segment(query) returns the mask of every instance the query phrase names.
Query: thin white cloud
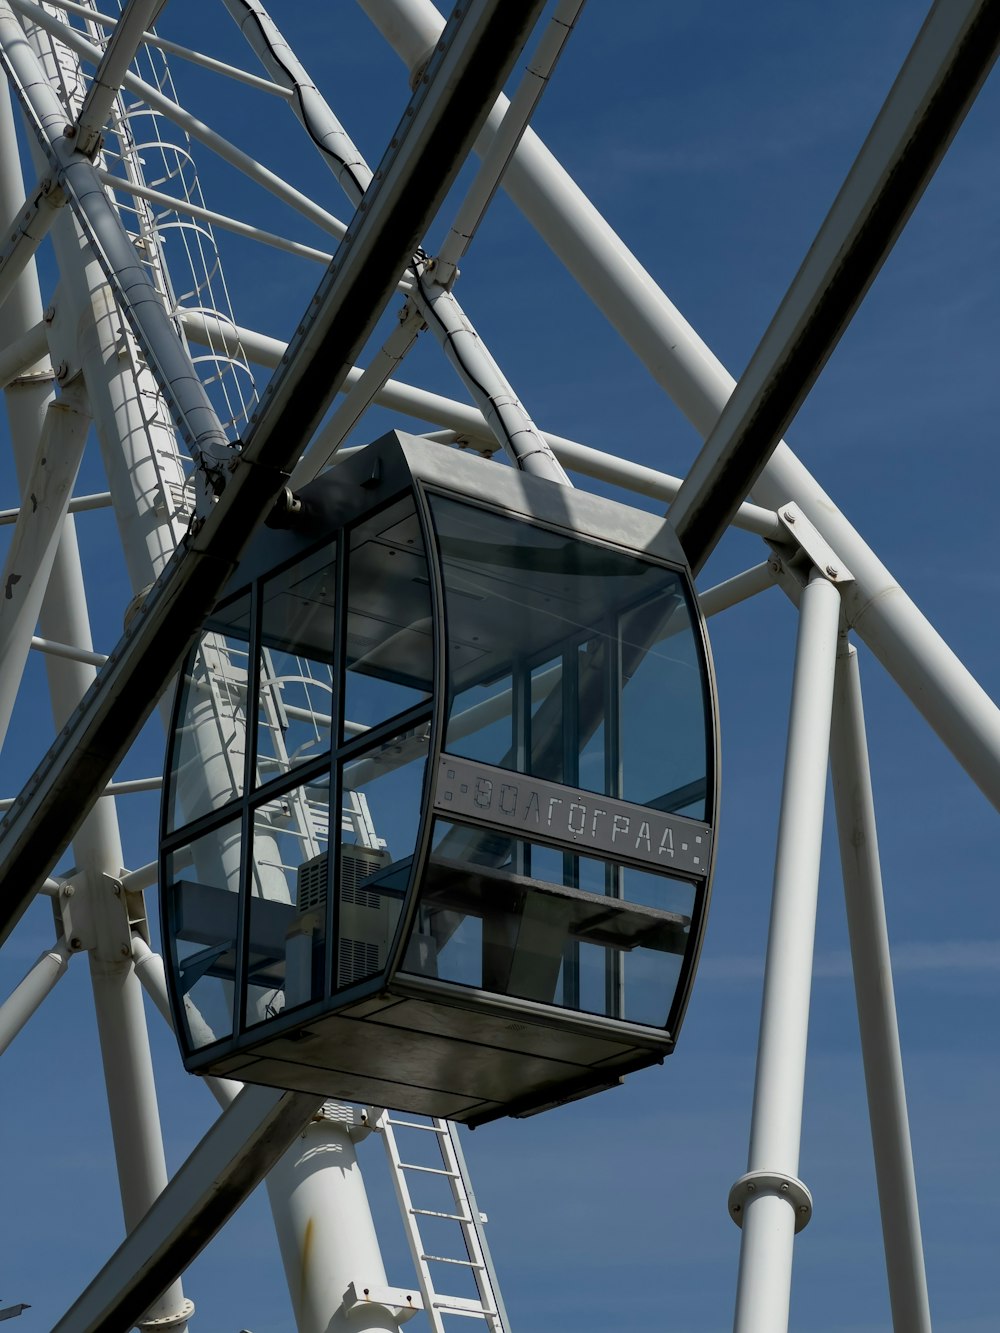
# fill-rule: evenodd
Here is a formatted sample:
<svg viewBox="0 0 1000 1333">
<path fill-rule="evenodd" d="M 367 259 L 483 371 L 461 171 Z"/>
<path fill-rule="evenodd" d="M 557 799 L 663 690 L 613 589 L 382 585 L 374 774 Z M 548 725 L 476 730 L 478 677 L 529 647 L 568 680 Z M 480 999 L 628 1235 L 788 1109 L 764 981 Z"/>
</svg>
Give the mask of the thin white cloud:
<svg viewBox="0 0 1000 1333">
<path fill-rule="evenodd" d="M 1000 973 L 1000 940 L 953 940 L 932 943 L 910 942 L 899 944 L 892 949 L 892 966 L 894 975 L 939 973 L 958 974 Z M 698 969 L 701 976 L 732 982 L 758 981 L 763 977 L 764 959 L 739 956 L 706 958 Z M 847 950 L 832 950 L 819 953 L 814 957 L 813 976 L 818 979 L 847 979 L 852 975 L 850 955 Z"/>
</svg>

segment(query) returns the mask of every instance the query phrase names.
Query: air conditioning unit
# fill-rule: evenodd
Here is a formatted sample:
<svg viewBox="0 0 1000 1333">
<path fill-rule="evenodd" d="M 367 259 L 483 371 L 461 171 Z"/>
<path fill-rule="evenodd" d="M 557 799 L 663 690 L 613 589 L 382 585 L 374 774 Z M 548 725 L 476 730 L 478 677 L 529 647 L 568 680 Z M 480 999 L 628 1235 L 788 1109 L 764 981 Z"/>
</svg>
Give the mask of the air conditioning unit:
<svg viewBox="0 0 1000 1333">
<path fill-rule="evenodd" d="M 340 875 L 340 920 L 337 968 L 337 986 L 343 987 L 379 971 L 384 967 L 398 918 L 399 903 L 395 897 L 361 887 L 367 879 L 391 863 L 391 854 L 386 850 L 346 844 L 341 850 Z M 294 933 L 300 939 L 307 935 L 310 943 L 308 961 L 304 944 L 297 944 L 295 952 L 302 960 L 298 967 L 311 968 L 311 939 L 313 932 L 322 929 L 321 918 L 326 906 L 328 853 L 323 853 L 300 865 L 297 877 L 297 905 L 300 918 Z M 286 976 L 286 1004 L 302 1002 L 291 998 L 293 988 L 292 937 L 290 932 Z"/>
</svg>

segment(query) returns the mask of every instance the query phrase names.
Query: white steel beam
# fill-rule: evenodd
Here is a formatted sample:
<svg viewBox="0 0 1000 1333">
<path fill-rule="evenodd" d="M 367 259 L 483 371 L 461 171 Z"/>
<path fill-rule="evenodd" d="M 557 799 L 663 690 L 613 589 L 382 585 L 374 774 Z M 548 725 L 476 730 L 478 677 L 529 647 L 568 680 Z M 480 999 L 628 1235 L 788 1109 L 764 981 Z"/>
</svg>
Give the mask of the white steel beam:
<svg viewBox="0 0 1000 1333">
<path fill-rule="evenodd" d="M 146 27 L 153 25 L 166 0 L 125 0 L 120 16 L 109 38 L 76 120 L 75 133 L 79 150 L 92 158 L 98 150 L 105 125 L 129 67 L 145 37 Z"/>
<path fill-rule="evenodd" d="M 408 109 L 374 185 L 346 236 L 291 347 L 286 368 L 272 380 L 247 435 L 237 470 L 202 526 L 188 536 L 136 615 L 90 694 L 55 743 L 0 828 L 0 936 L 6 937 L 133 739 L 167 683 L 187 645 L 226 581 L 253 529 L 270 508 L 290 467 L 341 385 L 357 353 L 391 295 L 419 237 L 429 225 L 542 6 L 542 0 L 475 0 L 453 24 Z"/>
<path fill-rule="evenodd" d="M 528 129 L 504 176 L 504 190 L 703 438 L 710 434 L 735 386 L 734 379 L 538 137 Z M 988 798 L 1000 810 L 1000 711 L 811 474 L 783 441 L 776 448 L 753 490 L 754 500 L 772 510 L 794 500 L 856 576 L 847 599 L 847 615 L 854 628 Z M 431 0 L 358 0 L 361 6 L 412 71 L 418 70 L 439 36 L 443 20 Z M 500 97 L 476 150 L 485 152 L 507 105 Z"/>
<path fill-rule="evenodd" d="M 681 479 L 544 431 L 543 436 L 560 462 L 566 469 L 661 500 L 672 500 L 682 484 Z M 491 447 L 495 442 L 479 408 L 395 379 L 388 379 L 372 400 L 380 405 L 430 423 L 446 427 L 462 438 Z M 232 352 L 240 348 L 253 363 L 272 369 L 280 365 L 288 346 L 284 342 L 238 325 L 233 329 L 199 311 L 180 310 L 181 325 L 191 341 L 208 345 L 221 345 Z M 782 540 L 785 531 L 772 511 L 745 502 L 738 511 L 733 525 L 769 539 Z M 328 426 L 323 426 L 302 462 L 308 462 L 314 447 L 322 451 L 328 436 Z M 351 390 L 366 372 L 354 366 L 344 380 L 344 387 Z"/>
<path fill-rule="evenodd" d="M 755 1083 L 748 1170 L 730 1194 L 730 1208 L 742 1227 L 741 1248 L 734 1333 L 786 1333 L 788 1320 L 794 1235 L 811 1208 L 798 1176 L 811 978 L 836 655 L 841 609 L 839 589 L 815 571 L 802 595 L 781 805 Z"/>
<path fill-rule="evenodd" d="M 414 263 L 418 283 L 411 299 L 477 404 L 496 439 L 519 468 L 561 484 L 571 483 L 502 371 L 451 292 L 438 285 L 433 276 L 433 261 L 420 260 Z M 227 7 L 268 72 L 291 89 L 295 113 L 355 208 L 372 181 L 372 171 L 259 0 L 224 0 Z M 337 433 L 330 422 L 318 457 L 304 459 L 300 477 L 317 473 L 343 441 L 339 429 L 339 417 Z M 393 368 L 381 357 L 353 403 L 363 411 L 362 392 L 379 388 L 378 375 Z M 413 343 L 412 337 L 391 353 L 398 362 Z"/>
<path fill-rule="evenodd" d="M 44 951 L 8 998 L 0 1007 L 0 1055 L 8 1047 L 66 971 L 70 954 L 65 940 L 61 938 L 49 949 Z"/>
<path fill-rule="evenodd" d="M 90 424 L 86 395 L 78 385 L 50 403 L 25 489 L 32 502 L 21 507 L 0 578 L 0 747 L 5 739 L 66 517 L 68 504 L 80 464 Z"/>
<path fill-rule="evenodd" d="M 200 52 L 163 38 L 148 30 L 143 36 L 143 42 L 185 60 L 267 93 L 283 97 L 289 96 L 287 90 L 279 85 Z M 53 7 L 86 19 L 91 23 L 113 29 L 119 19 L 72 0 L 48 0 Z"/>
<path fill-rule="evenodd" d="M 65 197 L 51 177 L 45 177 L 30 193 L 22 206 L 1 233 L 6 238 L 0 254 L 0 308 L 47 234 L 59 209 L 65 202 Z"/>
<path fill-rule="evenodd" d="M 48 347 L 45 321 L 39 321 L 0 349 L 0 390 L 4 389 L 46 355 Z"/>
<path fill-rule="evenodd" d="M 104 492 L 70 498 L 67 507 L 67 512 L 71 514 L 110 507 L 112 503 L 110 493 Z M 13 509 L 0 510 L 0 527 L 15 524 L 21 512 L 21 506 Z"/>
<path fill-rule="evenodd" d="M 994 0 L 936 0 L 864 144 L 801 267 L 669 510 L 671 522 L 695 572 L 701 568 L 760 474 L 786 428 L 832 352 L 924 190 L 995 61 L 1000 37 L 1000 4 Z"/>
<path fill-rule="evenodd" d="M 74 136 L 67 136 L 67 112 L 41 66 L 7 0 L 0 0 L 0 58 L 33 130 L 122 305 L 123 310 L 157 378 L 179 428 L 199 466 L 203 483 L 198 492 L 200 513 L 207 512 L 213 490 L 220 489 L 233 452 L 216 413 L 167 312 L 98 177 L 94 165 L 74 148 Z"/>
<path fill-rule="evenodd" d="M 303 215 L 323 230 L 335 236 L 342 234 L 343 224 L 307 196 L 256 161 L 252 155 L 240 149 L 150 84 L 128 72 L 123 79 L 123 87 L 135 94 L 152 109 L 161 113 L 238 170 Z M 95 65 L 100 64 L 102 49 L 83 35 L 30 0 L 10 0 L 11 7 L 31 22 L 54 36 L 83 60 Z"/>
<path fill-rule="evenodd" d="M 888 936 L 857 651 L 846 644 L 837 664 L 831 743 L 831 762 L 855 990 L 879 1198 L 894 1333 L 931 1333 L 931 1321 Z"/>
<path fill-rule="evenodd" d="M 127 1333 L 164 1289 L 173 1282 L 235 1211 L 297 1135 L 301 1133 L 323 1102 L 314 1095 L 246 1087 L 214 1124 L 131 1233 L 75 1303 L 56 1324 L 51 1333 Z"/>
</svg>

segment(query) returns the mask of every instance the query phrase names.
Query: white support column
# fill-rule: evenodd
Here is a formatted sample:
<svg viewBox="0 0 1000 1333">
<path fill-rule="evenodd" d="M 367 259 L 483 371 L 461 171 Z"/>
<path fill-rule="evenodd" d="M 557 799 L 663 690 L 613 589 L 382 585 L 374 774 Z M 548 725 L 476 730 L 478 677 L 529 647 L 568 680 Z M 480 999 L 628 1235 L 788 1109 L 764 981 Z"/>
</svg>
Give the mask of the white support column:
<svg viewBox="0 0 1000 1333">
<path fill-rule="evenodd" d="M 0 1007 L 0 1054 L 6 1050 L 65 972 L 71 954 L 64 939 L 60 938 L 51 949 L 43 951 L 32 967 L 8 998 Z"/>
<path fill-rule="evenodd" d="M 76 863 L 86 874 L 96 936 L 91 957 L 91 971 L 126 1226 L 135 1225 L 153 1201 L 167 1180 L 141 992 L 129 959 L 120 952 L 127 939 L 127 916 L 110 887 L 124 865 L 114 800 L 99 800 L 72 840 Z M 39 617 L 44 636 L 90 648 L 92 644 L 83 577 L 72 518 L 66 518 Z M 13 386 L 6 391 L 13 444 L 23 495 L 52 395 L 51 378 Z M 53 658 L 46 661 L 56 727 L 62 727 L 96 676 L 95 668 L 82 662 Z M 0 96 L 0 202 L 21 190 L 19 156 L 7 95 Z M 41 319 L 41 301 L 34 266 L 29 265 L 12 292 L 5 311 L 26 331 Z M 146 1314 L 169 1321 L 159 1326 L 183 1333 L 191 1307 L 178 1280 L 169 1287 Z"/>
<path fill-rule="evenodd" d="M 266 1182 L 299 1333 L 398 1333 L 399 1325 L 391 1309 L 374 1301 L 364 1304 L 348 1317 L 344 1304 L 344 1293 L 351 1282 L 357 1288 L 386 1289 L 387 1280 L 357 1156 L 348 1128 L 325 1115 L 312 1121 L 269 1173 Z"/>
<path fill-rule="evenodd" d="M 28 502 L 21 507 L 0 577 L 0 744 L 3 744 L 55 558 L 90 424 L 85 395 L 80 384 L 49 403 L 35 455 L 23 489 Z"/>
<path fill-rule="evenodd" d="M 743 1228 L 734 1333 L 785 1333 L 788 1322 L 794 1234 L 809 1220 L 812 1203 L 798 1173 L 813 951 L 836 654 L 841 608 L 839 590 L 816 572 L 802 594 L 782 797 L 760 1031 L 748 1169 L 730 1192 L 730 1212 Z"/>
<path fill-rule="evenodd" d="M 931 1333 L 931 1322 L 888 937 L 857 651 L 847 646 L 838 658 L 831 744 L 831 761 L 852 959 L 894 1333 Z"/>
</svg>

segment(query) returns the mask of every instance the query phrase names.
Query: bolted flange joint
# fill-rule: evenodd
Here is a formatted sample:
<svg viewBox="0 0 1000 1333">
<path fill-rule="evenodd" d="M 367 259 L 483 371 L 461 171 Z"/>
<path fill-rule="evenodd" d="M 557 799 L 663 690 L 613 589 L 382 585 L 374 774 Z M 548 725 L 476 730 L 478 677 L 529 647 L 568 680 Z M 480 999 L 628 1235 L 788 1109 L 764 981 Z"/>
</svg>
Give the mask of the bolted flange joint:
<svg viewBox="0 0 1000 1333">
<path fill-rule="evenodd" d="M 166 1330 L 177 1328 L 186 1323 L 195 1312 L 194 1302 L 184 1297 L 181 1308 L 170 1314 L 150 1319 L 141 1319 L 137 1325 L 138 1329 L 152 1333 L 162 1333 Z"/>
<path fill-rule="evenodd" d="M 746 1173 L 735 1182 L 730 1191 L 728 1201 L 729 1214 L 741 1229 L 748 1201 L 760 1195 L 772 1195 L 787 1200 L 794 1212 L 796 1234 L 805 1228 L 812 1216 L 813 1204 L 811 1193 L 802 1181 L 784 1172 L 761 1170 Z"/>
</svg>

